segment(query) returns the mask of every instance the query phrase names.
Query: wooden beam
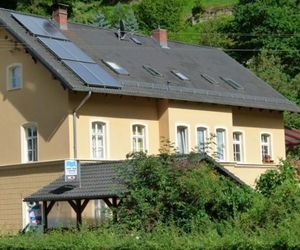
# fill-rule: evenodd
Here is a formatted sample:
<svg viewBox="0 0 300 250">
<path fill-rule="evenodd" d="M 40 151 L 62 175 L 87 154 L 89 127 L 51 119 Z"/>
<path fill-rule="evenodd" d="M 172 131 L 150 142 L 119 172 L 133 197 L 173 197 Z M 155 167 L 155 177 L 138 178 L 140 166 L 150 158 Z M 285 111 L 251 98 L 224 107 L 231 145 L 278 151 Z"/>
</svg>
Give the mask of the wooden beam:
<svg viewBox="0 0 300 250">
<path fill-rule="evenodd" d="M 113 205 L 108 198 L 103 198 L 103 200 L 110 209 L 114 208 L 113 207 Z"/>
<path fill-rule="evenodd" d="M 76 214 L 76 208 L 77 210 L 76 203 L 75 205 L 74 201 L 70 200 L 68 200 L 68 202 L 73 209 Z"/>
<path fill-rule="evenodd" d="M 89 199 L 85 199 L 81 206 L 81 212 L 83 212 L 87 205 L 90 200 Z"/>
<path fill-rule="evenodd" d="M 51 201 L 50 203 L 46 208 L 46 214 L 48 215 L 53 207 L 56 201 Z"/>
</svg>

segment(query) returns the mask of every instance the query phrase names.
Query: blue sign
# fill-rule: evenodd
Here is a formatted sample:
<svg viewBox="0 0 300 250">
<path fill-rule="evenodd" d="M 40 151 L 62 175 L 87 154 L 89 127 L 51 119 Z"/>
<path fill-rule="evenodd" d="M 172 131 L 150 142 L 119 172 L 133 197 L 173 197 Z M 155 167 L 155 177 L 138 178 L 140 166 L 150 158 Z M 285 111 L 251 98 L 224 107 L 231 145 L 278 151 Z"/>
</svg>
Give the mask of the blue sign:
<svg viewBox="0 0 300 250">
<path fill-rule="evenodd" d="M 79 181 L 79 168 L 80 166 L 79 161 L 75 160 L 65 160 L 64 166 L 65 168 L 65 182 Z"/>
</svg>

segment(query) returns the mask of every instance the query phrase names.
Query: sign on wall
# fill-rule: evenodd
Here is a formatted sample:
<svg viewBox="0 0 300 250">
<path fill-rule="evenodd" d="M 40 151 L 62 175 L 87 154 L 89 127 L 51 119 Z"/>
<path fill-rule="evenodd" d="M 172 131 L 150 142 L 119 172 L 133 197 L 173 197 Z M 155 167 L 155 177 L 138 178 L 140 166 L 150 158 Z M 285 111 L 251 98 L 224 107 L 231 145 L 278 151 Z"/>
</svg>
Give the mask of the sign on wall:
<svg viewBox="0 0 300 250">
<path fill-rule="evenodd" d="M 65 182 L 79 181 L 80 176 L 80 165 L 79 161 L 75 160 L 65 160 L 64 164 L 65 172 Z"/>
</svg>

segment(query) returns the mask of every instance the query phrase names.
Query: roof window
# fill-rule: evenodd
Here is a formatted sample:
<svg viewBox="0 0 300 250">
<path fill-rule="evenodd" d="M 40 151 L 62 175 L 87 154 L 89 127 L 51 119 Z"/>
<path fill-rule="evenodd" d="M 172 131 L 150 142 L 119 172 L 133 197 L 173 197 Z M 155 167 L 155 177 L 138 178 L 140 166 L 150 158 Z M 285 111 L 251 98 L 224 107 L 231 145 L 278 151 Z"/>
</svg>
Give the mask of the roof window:
<svg viewBox="0 0 300 250">
<path fill-rule="evenodd" d="M 135 43 L 139 45 L 142 45 L 142 42 L 140 40 L 135 37 L 131 36 L 130 39 Z"/>
<path fill-rule="evenodd" d="M 220 77 L 223 81 L 233 88 L 237 90 L 240 90 L 245 89 L 235 81 L 229 78 Z"/>
<path fill-rule="evenodd" d="M 210 83 L 215 85 L 219 85 L 219 82 L 218 82 L 212 77 L 204 73 L 200 75 L 202 76 L 201 77 L 208 81 Z"/>
<path fill-rule="evenodd" d="M 115 72 L 118 74 L 123 75 L 129 75 L 129 72 L 125 69 L 114 62 L 102 60 L 104 64 L 105 64 Z"/>
<path fill-rule="evenodd" d="M 143 65 L 143 68 L 147 71 L 152 75 L 155 76 L 162 77 L 162 74 L 155 69 L 148 65 Z"/>
<path fill-rule="evenodd" d="M 181 80 L 186 81 L 190 80 L 189 79 L 187 76 L 180 72 L 175 70 L 170 71 L 177 77 Z"/>
</svg>

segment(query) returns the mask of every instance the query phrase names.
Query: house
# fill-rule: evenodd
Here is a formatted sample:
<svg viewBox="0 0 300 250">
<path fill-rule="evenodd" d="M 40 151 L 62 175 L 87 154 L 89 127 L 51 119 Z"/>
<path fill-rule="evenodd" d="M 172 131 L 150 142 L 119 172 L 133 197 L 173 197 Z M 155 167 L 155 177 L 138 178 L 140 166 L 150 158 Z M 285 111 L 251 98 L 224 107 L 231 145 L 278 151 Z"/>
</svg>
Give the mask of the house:
<svg viewBox="0 0 300 250">
<path fill-rule="evenodd" d="M 0 226 L 1 230 L 17 230 L 26 225 L 28 218 L 26 203 L 22 200 L 64 174 L 64 159 L 78 159 L 82 162 L 116 161 L 125 159 L 127 153 L 137 151 L 146 151 L 150 154 L 157 154 L 163 144 L 162 137 L 174 143 L 178 152 L 184 154 L 194 150 L 205 151 L 211 155 L 215 154 L 218 161 L 226 168 L 249 185 L 253 185 L 256 178 L 267 169 L 276 167 L 280 158 L 285 158 L 283 111 L 300 112 L 299 107 L 289 101 L 252 73 L 219 49 L 168 41 L 166 30 L 158 29 L 153 32 L 151 37 L 97 28 L 92 26 L 67 22 L 67 8 L 62 5 L 56 5 L 53 14 L 53 19 L 24 14 L 0 8 L 0 129 L 1 133 L 0 152 Z M 62 223 L 62 218 L 72 216 L 73 212 L 63 202 L 56 204 L 52 210 L 49 223 Z M 89 204 L 83 216 L 94 215 L 103 204 L 99 201 Z"/>
<path fill-rule="evenodd" d="M 285 127 L 285 139 L 286 147 L 288 151 L 291 150 L 296 146 L 300 145 L 300 130 L 296 129 L 295 128 Z"/>
</svg>

